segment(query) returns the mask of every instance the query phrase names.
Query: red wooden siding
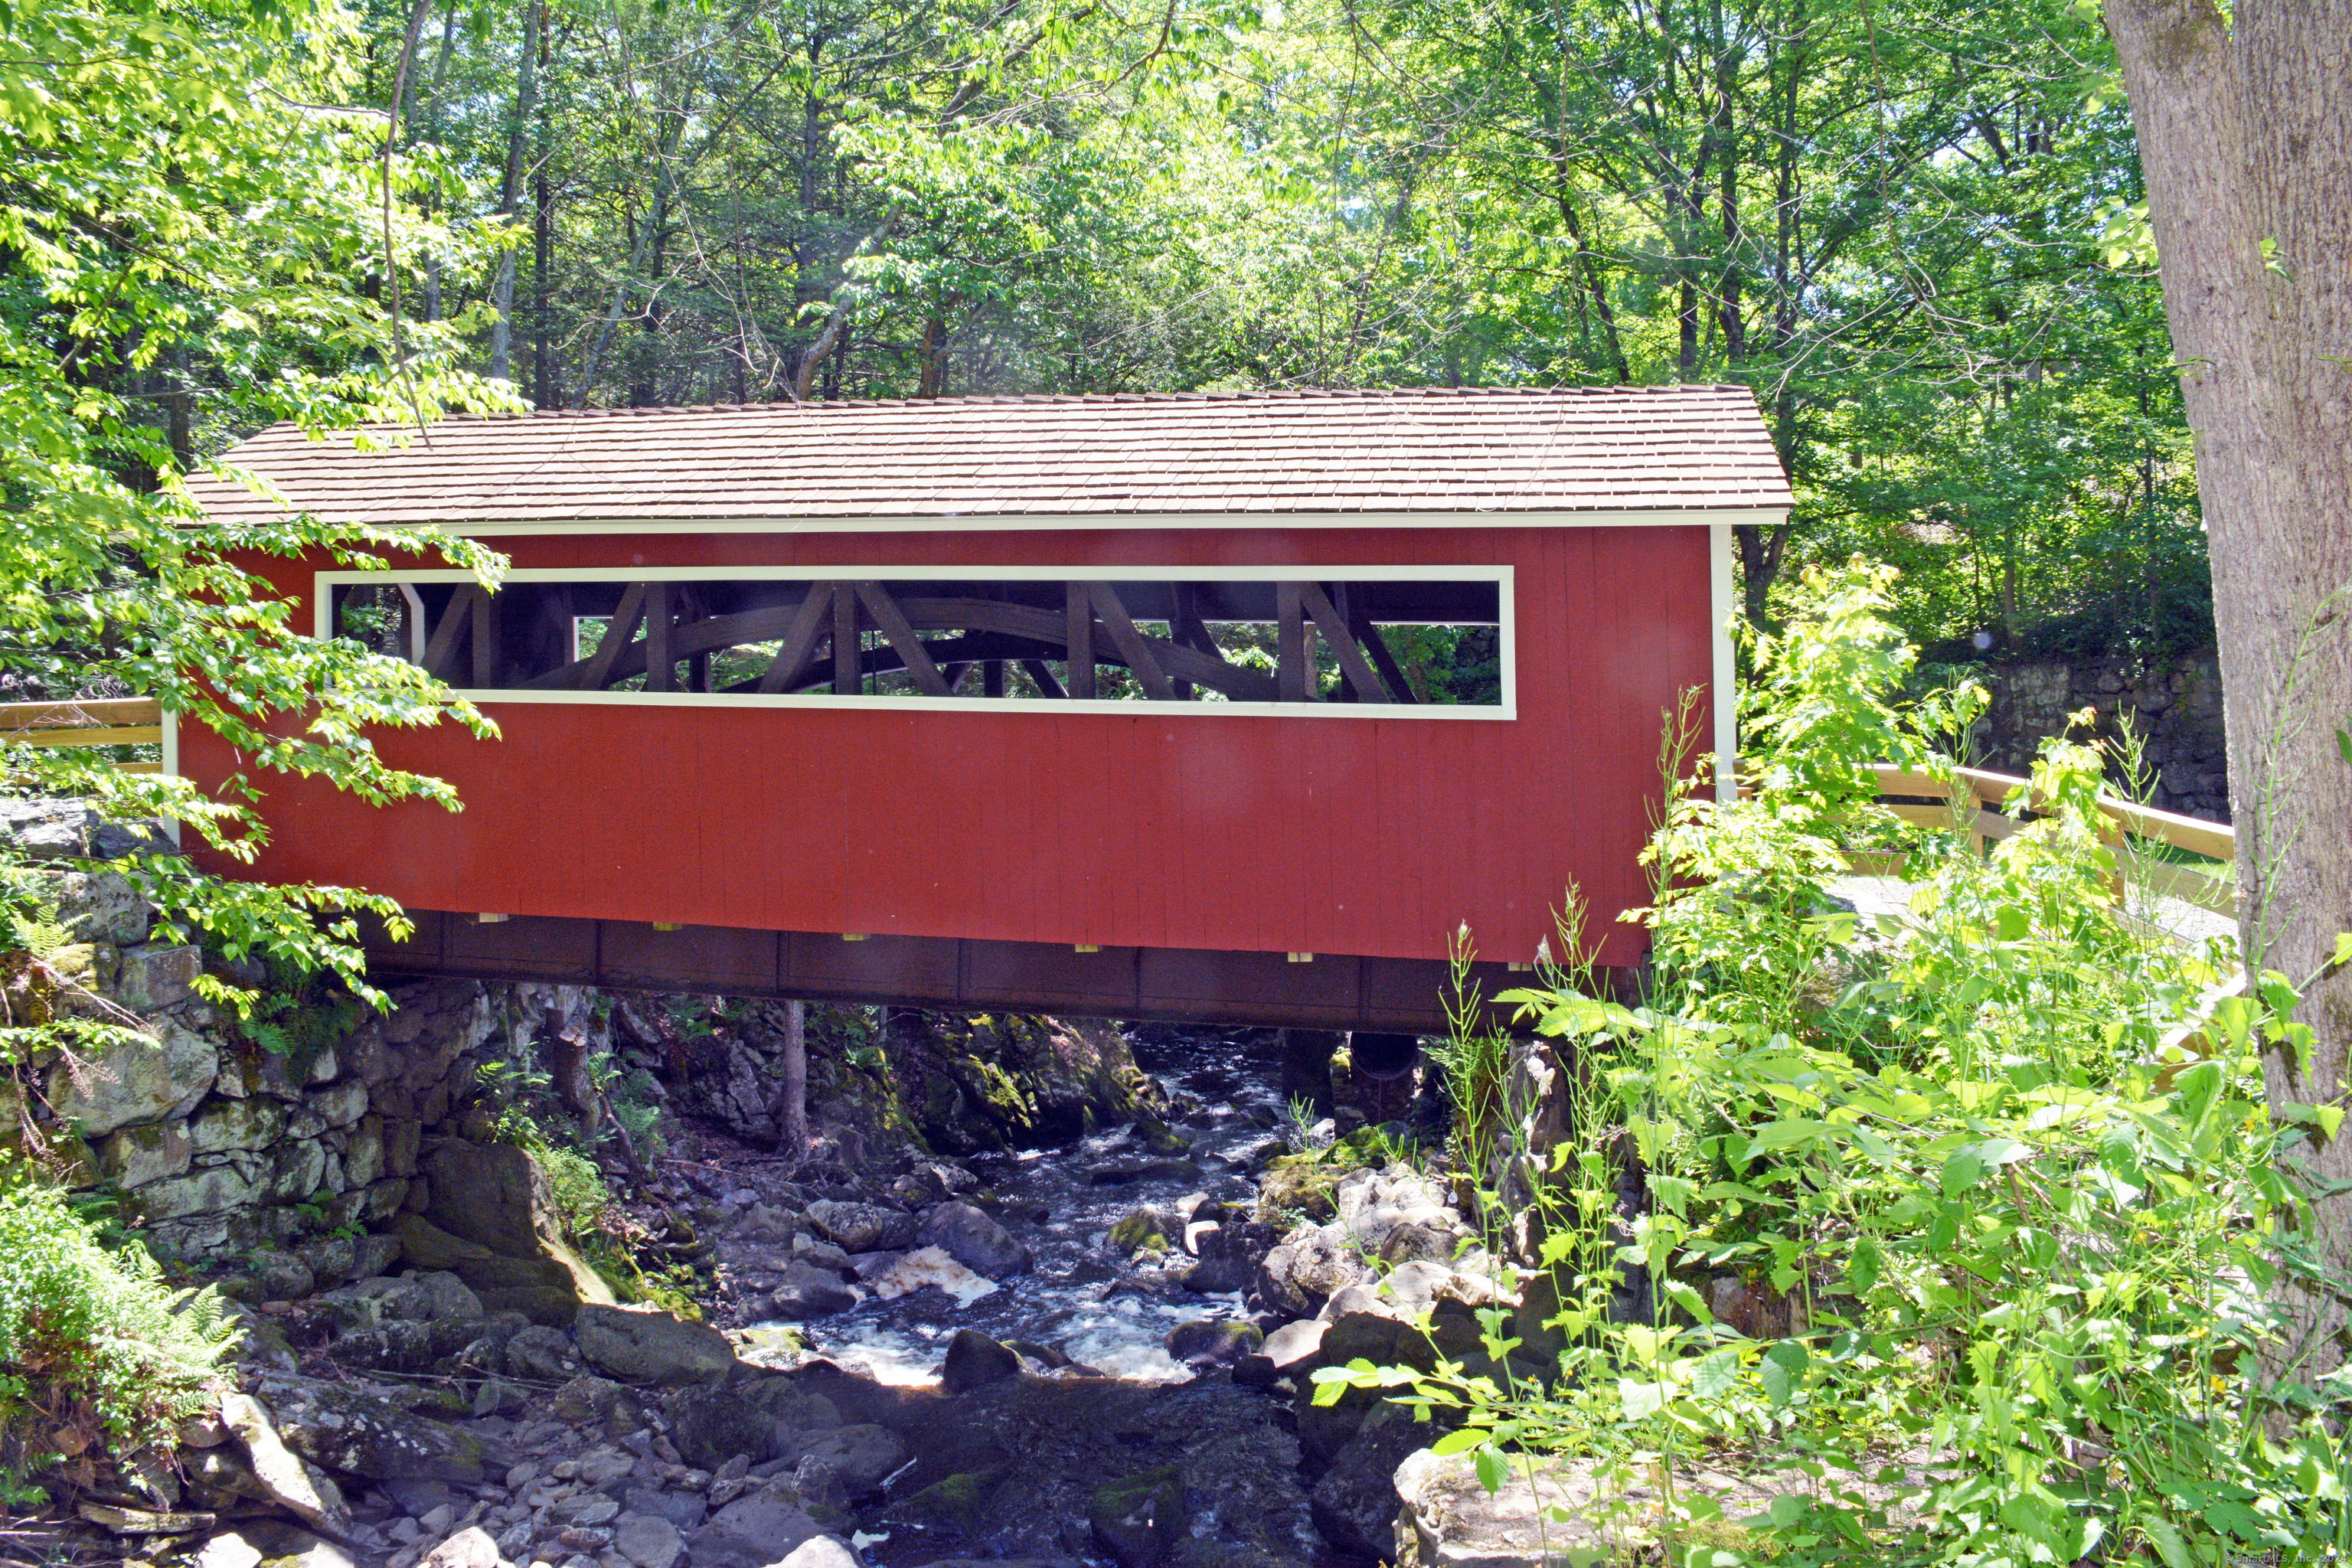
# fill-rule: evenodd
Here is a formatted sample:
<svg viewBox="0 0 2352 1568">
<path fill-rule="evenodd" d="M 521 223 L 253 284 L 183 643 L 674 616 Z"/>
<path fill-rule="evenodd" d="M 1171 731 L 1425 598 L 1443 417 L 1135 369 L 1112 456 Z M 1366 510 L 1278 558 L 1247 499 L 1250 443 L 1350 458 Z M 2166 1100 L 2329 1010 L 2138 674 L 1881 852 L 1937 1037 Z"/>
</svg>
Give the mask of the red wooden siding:
<svg viewBox="0 0 2352 1568">
<path fill-rule="evenodd" d="M 1653 528 L 530 537 L 504 542 L 518 568 L 670 566 L 1512 565 L 1516 577 L 1516 720 L 1226 717 L 1138 702 L 1133 716 L 1058 712 L 1047 702 L 959 711 L 488 701 L 504 739 L 478 743 L 455 726 L 378 738 L 388 761 L 452 781 L 467 804 L 457 816 L 423 805 L 375 810 L 308 781 L 271 780 L 267 808 L 277 837 L 257 875 L 370 887 L 418 908 L 740 927 L 1143 946 L 1435 958 L 1465 921 L 1486 959 L 1529 957 L 1572 881 L 1591 899 L 1606 963 L 1634 962 L 1643 936 L 1613 918 L 1647 899 L 1636 857 L 1658 789 L 1654 767 L 1660 717 L 1680 689 L 1707 682 L 1712 629 L 1706 530 Z M 183 769 L 209 781 L 230 765 L 220 742 L 192 725 L 179 740 Z M 270 567 L 310 614 L 310 567 Z"/>
</svg>

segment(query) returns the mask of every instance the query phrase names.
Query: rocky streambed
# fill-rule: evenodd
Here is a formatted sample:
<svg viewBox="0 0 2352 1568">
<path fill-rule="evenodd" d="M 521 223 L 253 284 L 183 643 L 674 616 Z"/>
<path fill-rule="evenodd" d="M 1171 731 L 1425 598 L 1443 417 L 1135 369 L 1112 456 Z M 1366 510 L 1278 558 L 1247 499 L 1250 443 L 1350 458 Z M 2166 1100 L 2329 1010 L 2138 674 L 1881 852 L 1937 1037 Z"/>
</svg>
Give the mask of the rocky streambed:
<svg viewBox="0 0 2352 1568">
<path fill-rule="evenodd" d="M 152 1559 L 189 1549 L 204 1568 L 909 1568 L 982 1563 L 1104 1568 L 1346 1568 L 1395 1558 L 1400 1537 L 1396 1469 L 1434 1433 L 1365 1394 L 1317 1408 L 1307 1374 L 1325 1362 L 1476 1353 L 1475 1310 L 1494 1300 L 1493 1269 L 1433 1184 L 1401 1165 L 1359 1169 L 1342 1149 L 1297 1159 L 1333 1133 L 1288 1122 L 1275 1037 L 1157 1032 L 1134 1042 L 1144 1076 L 1131 1117 L 1035 1147 L 985 1148 L 950 1158 L 925 1142 L 837 1128 L 798 1164 L 707 1129 L 641 1184 L 707 1269 L 706 1323 L 603 1300 L 563 1304 L 562 1279 L 596 1292 L 540 1219 L 470 1223 L 465 1195 L 530 1183 L 520 1151 L 450 1140 L 423 1152 L 434 1196 L 388 1232 L 306 1255 L 309 1295 L 253 1304 L 238 1389 L 189 1431 L 179 1480 L 84 1512 Z"/>
</svg>

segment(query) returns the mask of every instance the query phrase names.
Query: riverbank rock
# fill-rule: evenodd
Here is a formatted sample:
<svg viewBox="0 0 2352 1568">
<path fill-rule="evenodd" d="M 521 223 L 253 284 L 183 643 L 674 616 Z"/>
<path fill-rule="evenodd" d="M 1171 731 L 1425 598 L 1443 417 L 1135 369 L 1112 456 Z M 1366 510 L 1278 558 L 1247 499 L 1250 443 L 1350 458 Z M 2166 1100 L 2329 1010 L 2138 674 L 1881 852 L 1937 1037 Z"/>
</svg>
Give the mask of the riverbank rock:
<svg viewBox="0 0 2352 1568">
<path fill-rule="evenodd" d="M 320 1468 L 373 1480 L 420 1479 L 477 1484 L 484 1478 L 488 1451 L 479 1437 L 439 1422 L 424 1419 L 391 1403 L 352 1388 L 298 1375 L 274 1373 L 257 1379 L 254 1393 L 267 1408 L 286 1447 Z"/>
<path fill-rule="evenodd" d="M 588 1363 L 621 1382 L 670 1386 L 721 1383 L 731 1373 L 737 1363 L 732 1345 L 720 1331 L 704 1324 L 685 1321 L 659 1310 L 587 1304 L 580 1308 L 575 1325 L 581 1353 Z"/>
<path fill-rule="evenodd" d="M 1108 1236 L 1108 1245 L 1123 1258 L 1131 1260 L 1143 1254 L 1165 1254 L 1171 1247 L 1171 1236 L 1180 1230 L 1174 1215 L 1148 1205 L 1132 1210 L 1113 1225 Z"/>
<path fill-rule="evenodd" d="M 1592 1568 L 1629 1568 L 1655 1560 L 1658 1527 L 1671 1500 L 1651 1467 L 1550 1458 L 1512 1461 L 1499 1492 L 1490 1495 L 1477 1478 L 1470 1454 L 1442 1457 L 1424 1447 L 1408 1455 L 1393 1474 L 1401 1506 L 1391 1550 L 1394 1568 L 1552 1568 L 1573 1560 Z M 1727 1544 L 1738 1542 L 1742 1520 L 1768 1513 L 1776 1496 L 1807 1493 L 1824 1483 L 1794 1469 L 1741 1474 L 1709 1464 L 1679 1468 L 1674 1479 L 1673 1497 L 1685 1507 L 1702 1499 L 1721 1511 Z M 1901 1512 L 1907 1507 L 1891 1472 L 1914 1485 L 1929 1478 L 1909 1464 L 1896 1464 L 1864 1476 L 1831 1471 L 1830 1484 Z"/>
<path fill-rule="evenodd" d="M 232 1392 L 221 1396 L 221 1420 L 246 1450 L 248 1472 L 257 1486 L 234 1489 L 262 1494 L 254 1500 L 268 1502 L 310 1525 L 338 1536 L 348 1535 L 352 1524 L 348 1506 L 338 1487 L 316 1467 L 287 1448 L 267 1409 L 250 1396 Z"/>
<path fill-rule="evenodd" d="M 1297 1474 L 1298 1447 L 1261 1396 L 1222 1379 L 1153 1385 L 1106 1380 L 1025 1377 L 1006 1380 L 947 1399 L 915 1400 L 874 1418 L 895 1424 L 915 1458 L 915 1468 L 891 1488 L 895 1502 L 884 1518 L 913 1524 L 920 1515 L 925 1549 L 940 1559 L 1055 1560 L 1104 1554 L 1092 1522 L 1098 1491 L 1109 1483 L 1173 1467 L 1190 1526 L 1159 1560 L 1161 1568 L 1307 1568 L 1320 1549 Z M 1017 1436 L 1017 1462 L 1007 1462 L 1007 1443 Z"/>
<path fill-rule="evenodd" d="M 891 1013 L 890 1060 L 906 1110 L 932 1148 L 958 1155 L 1060 1142 L 1137 1119 L 1144 1086 L 1124 1037 L 1109 1024 L 1010 1014 L 970 1016 L 905 1010 Z"/>
<path fill-rule="evenodd" d="M 738 1498 L 713 1511 L 709 1521 L 689 1538 L 689 1551 L 696 1568 L 770 1568 L 789 1558 L 796 1549 L 826 1533 L 789 1486 L 772 1485 Z"/>
<path fill-rule="evenodd" d="M 1401 1163 L 1382 1171 L 1360 1170 L 1341 1178 L 1334 1192 L 1337 1225 L 1365 1252 L 1392 1265 L 1419 1260 L 1452 1266 L 1474 1235 L 1453 1207 L 1450 1195 L 1440 1183 Z"/>
<path fill-rule="evenodd" d="M 742 1394 L 728 1388 L 694 1386 L 677 1389 L 662 1400 L 662 1409 L 670 1427 L 668 1435 L 683 1463 L 714 1472 L 739 1456 L 756 1463 L 768 1458 L 774 1443 L 775 1423 L 768 1414 Z"/>
<path fill-rule="evenodd" d="M 1302 1222 L 1281 1238 L 1259 1263 L 1253 1287 L 1254 1295 L 1262 1310 L 1290 1319 L 1315 1317 L 1334 1294 L 1347 1287 L 1370 1281 L 1375 1275 L 1339 1226 Z"/>
<path fill-rule="evenodd" d="M 1265 1335 L 1254 1323 L 1235 1320 L 1199 1319 L 1179 1323 L 1164 1336 L 1163 1346 L 1171 1356 L 1198 1373 L 1219 1368 L 1232 1368 L 1259 1349 Z"/>
<path fill-rule="evenodd" d="M 1426 1445 L 1436 1430 L 1429 1424 L 1414 1420 L 1410 1410 L 1383 1404 L 1369 1412 L 1309 1492 L 1315 1523 L 1327 1540 L 1341 1549 L 1385 1558 L 1392 1550 L 1402 1505 L 1394 1477 L 1403 1459 Z"/>
<path fill-rule="evenodd" d="M 959 1329 L 951 1337 L 940 1372 L 941 1385 L 949 1394 L 961 1394 L 1020 1375 L 1022 1364 L 1018 1351 L 972 1329 Z"/>
<path fill-rule="evenodd" d="M 404 1252 L 420 1268 L 447 1269 L 478 1292 L 487 1309 L 520 1310 L 536 1321 L 563 1328 L 583 1303 L 612 1306 L 616 1300 L 610 1288 L 563 1240 L 546 1176 L 527 1150 L 512 1145 L 449 1140 L 434 1148 L 422 1161 L 431 1198 L 424 1215 L 404 1223 L 401 1232 Z"/>
<path fill-rule="evenodd" d="M 1155 1568 L 1185 1536 L 1189 1515 L 1181 1468 L 1172 1464 L 1123 1477 L 1097 1487 L 1089 1500 L 1087 1517 L 1096 1540 L 1124 1568 Z"/>
<path fill-rule="evenodd" d="M 769 1303 L 774 1316 L 791 1321 L 807 1321 L 838 1313 L 856 1306 L 860 1297 L 835 1272 L 796 1259 L 776 1273 L 774 1285 L 769 1295 Z"/>
<path fill-rule="evenodd" d="M 997 1279 L 1029 1270 L 1033 1262 L 1028 1248 L 1003 1226 L 978 1207 L 962 1202 L 947 1202 L 935 1206 L 923 1216 L 916 1239 L 920 1247 L 937 1247 L 959 1262 L 987 1279 Z"/>
<path fill-rule="evenodd" d="M 1306 1319 L 1285 1324 L 1265 1337 L 1263 1343 L 1235 1364 L 1234 1380 L 1244 1384 L 1264 1386 L 1285 1377 L 1306 1372 L 1319 1363 L 1319 1350 L 1328 1325 L 1318 1319 Z"/>
<path fill-rule="evenodd" d="M 1395 1269 L 1377 1284 L 1350 1285 L 1332 1296 L 1318 1314 L 1328 1326 L 1319 1348 L 1322 1360 L 1337 1365 L 1360 1358 L 1381 1365 L 1404 1363 L 1429 1368 L 1439 1356 L 1467 1363 L 1484 1357 L 1484 1348 L 1476 1311 L 1496 1300 L 1492 1283 L 1430 1262 L 1414 1260 Z"/>
<path fill-rule="evenodd" d="M 818 1234 L 847 1254 L 888 1250 L 903 1250 L 914 1244 L 915 1222 L 909 1215 L 877 1205 L 819 1200 L 809 1205 L 803 1216 Z"/>
<path fill-rule="evenodd" d="M 1197 1293 L 1214 1294 L 1245 1291 L 1255 1283 L 1260 1264 L 1280 1240 L 1274 1227 L 1228 1209 L 1219 1220 L 1197 1219 L 1185 1226 L 1186 1247 L 1201 1259 L 1183 1277 L 1184 1289 Z"/>
</svg>

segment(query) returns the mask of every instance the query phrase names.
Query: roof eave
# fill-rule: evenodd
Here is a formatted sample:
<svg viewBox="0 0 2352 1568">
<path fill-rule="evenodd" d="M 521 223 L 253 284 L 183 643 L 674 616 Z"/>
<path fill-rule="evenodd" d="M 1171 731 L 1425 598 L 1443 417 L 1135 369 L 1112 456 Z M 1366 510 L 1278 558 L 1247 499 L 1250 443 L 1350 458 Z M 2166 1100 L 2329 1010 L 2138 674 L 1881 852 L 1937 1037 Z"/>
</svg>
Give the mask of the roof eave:
<svg viewBox="0 0 2352 1568">
<path fill-rule="evenodd" d="M 775 534 L 1184 531 L 1266 529 L 1483 529 L 1696 526 L 1721 524 L 1778 525 L 1788 521 L 1791 502 L 1776 499 L 1763 502 L 1701 506 L 1549 509 L 1284 510 L 1213 511 L 922 514 L 843 516 L 608 517 L 407 520 L 377 523 L 392 529 L 432 527 L 464 537 L 614 535 Z"/>
</svg>

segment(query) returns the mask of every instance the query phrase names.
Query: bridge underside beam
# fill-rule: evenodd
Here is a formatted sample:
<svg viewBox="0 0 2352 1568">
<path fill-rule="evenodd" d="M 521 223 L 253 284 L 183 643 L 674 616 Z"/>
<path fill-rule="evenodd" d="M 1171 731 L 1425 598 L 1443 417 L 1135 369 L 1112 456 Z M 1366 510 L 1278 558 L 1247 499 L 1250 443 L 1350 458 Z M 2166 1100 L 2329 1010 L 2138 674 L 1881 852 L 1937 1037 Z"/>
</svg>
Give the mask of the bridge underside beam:
<svg viewBox="0 0 2352 1568">
<path fill-rule="evenodd" d="M 410 911 L 417 929 L 409 942 L 393 943 L 375 931 L 367 942 L 371 973 L 379 983 L 424 975 L 571 984 L 623 991 L 682 992 L 1052 1014 L 1147 1021 L 1444 1033 L 1447 966 L 1439 961 L 1321 954 L 1296 963 L 1287 954 L 1173 949 L 1107 948 L 1086 953 L 1058 944 L 877 935 L 850 942 L 838 935 L 688 926 L 667 931 L 636 921 L 520 916 L 491 923 L 438 911 Z M 1486 998 L 1534 977 L 1484 963 L 1474 966 L 1474 982 Z"/>
</svg>

